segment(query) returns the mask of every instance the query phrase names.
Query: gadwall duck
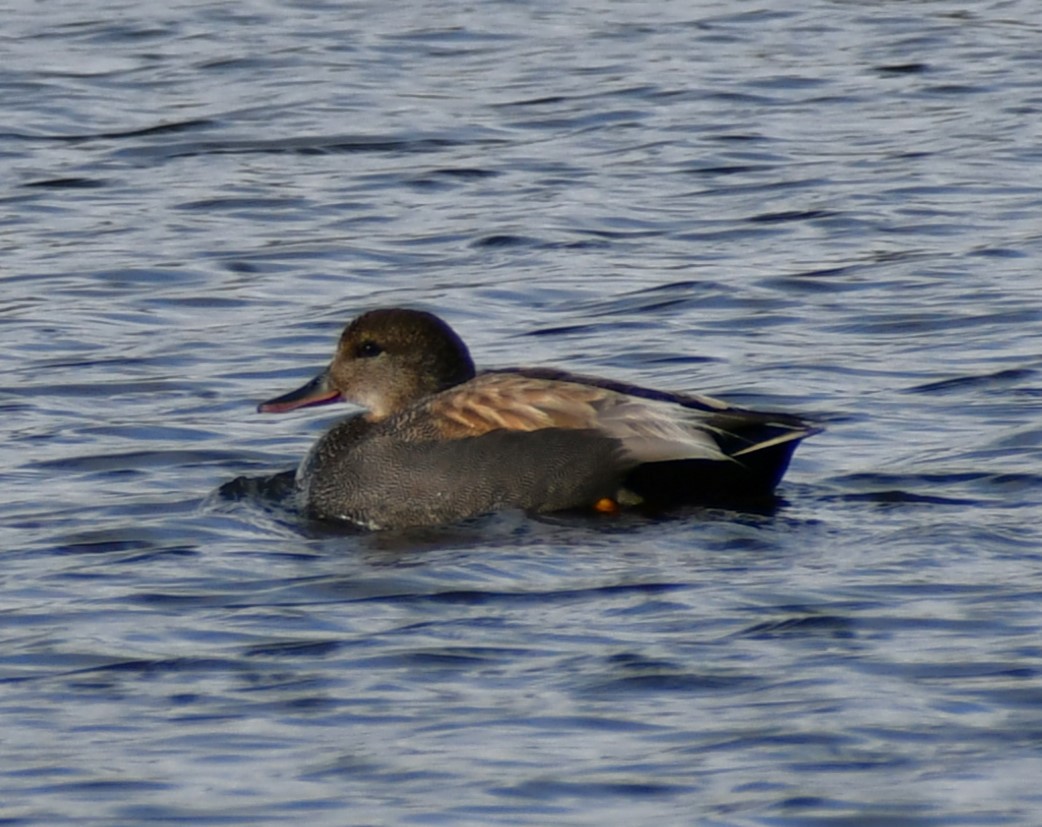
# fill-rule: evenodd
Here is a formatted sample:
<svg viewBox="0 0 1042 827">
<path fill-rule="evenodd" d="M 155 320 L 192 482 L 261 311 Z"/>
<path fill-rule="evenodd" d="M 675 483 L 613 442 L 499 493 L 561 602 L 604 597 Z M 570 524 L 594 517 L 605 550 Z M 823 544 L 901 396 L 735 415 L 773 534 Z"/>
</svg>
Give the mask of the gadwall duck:
<svg viewBox="0 0 1042 827">
<path fill-rule="evenodd" d="M 308 511 L 319 517 L 342 519 L 372 529 L 440 524 L 509 507 L 539 512 L 584 508 L 610 512 L 639 503 L 653 508 L 768 497 L 779 482 L 799 441 L 820 429 L 799 417 L 745 410 L 705 396 L 675 394 L 551 369 L 515 368 L 477 372 L 466 345 L 444 321 L 429 313 L 406 309 L 381 309 L 362 314 L 345 328 L 330 366 L 302 388 L 260 404 L 260 412 L 279 412 L 344 400 L 367 409 L 335 425 L 319 439 L 297 469 L 297 488 Z"/>
</svg>

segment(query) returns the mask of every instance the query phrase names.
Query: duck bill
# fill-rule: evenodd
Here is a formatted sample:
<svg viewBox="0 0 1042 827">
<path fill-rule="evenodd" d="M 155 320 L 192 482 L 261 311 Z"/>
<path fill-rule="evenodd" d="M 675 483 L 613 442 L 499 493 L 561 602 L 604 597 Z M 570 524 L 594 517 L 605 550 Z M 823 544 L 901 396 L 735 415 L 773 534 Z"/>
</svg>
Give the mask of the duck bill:
<svg viewBox="0 0 1042 827">
<path fill-rule="evenodd" d="M 257 410 L 262 413 L 280 413 L 300 408 L 327 404 L 341 400 L 340 392 L 331 386 L 329 378 L 329 372 L 326 370 L 298 389 L 259 404 Z"/>
</svg>

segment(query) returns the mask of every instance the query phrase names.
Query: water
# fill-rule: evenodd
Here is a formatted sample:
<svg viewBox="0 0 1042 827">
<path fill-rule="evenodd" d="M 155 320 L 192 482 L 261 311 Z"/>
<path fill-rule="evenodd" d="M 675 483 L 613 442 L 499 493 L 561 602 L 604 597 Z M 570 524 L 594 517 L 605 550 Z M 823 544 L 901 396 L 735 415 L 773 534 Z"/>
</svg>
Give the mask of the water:
<svg viewBox="0 0 1042 827">
<path fill-rule="evenodd" d="M 0 596 L 0 811 L 6 824 L 383 824 L 1036 825 L 1042 804 L 1042 476 L 1042 341 L 1039 22 L 1032 2 L 743 3 L 196 3 L 11 3 L 3 10 L 0 152 L 0 403 L 4 416 Z M 367 535 L 304 522 L 286 503 L 271 475 L 292 467 L 331 416 L 260 417 L 253 405 L 311 375 L 327 358 L 340 326 L 360 310 L 399 303 L 438 311 L 460 330 L 482 365 L 551 364 L 817 416 L 829 429 L 801 446 L 772 514 L 697 509 L 668 519 L 493 516 L 441 530 Z"/>
</svg>

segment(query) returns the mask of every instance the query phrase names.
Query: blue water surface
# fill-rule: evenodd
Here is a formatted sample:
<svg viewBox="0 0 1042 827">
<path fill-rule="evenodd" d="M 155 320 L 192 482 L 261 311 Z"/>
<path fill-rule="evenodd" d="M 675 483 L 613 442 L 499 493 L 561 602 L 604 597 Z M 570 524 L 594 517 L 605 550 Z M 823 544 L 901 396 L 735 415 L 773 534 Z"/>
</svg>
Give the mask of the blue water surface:
<svg viewBox="0 0 1042 827">
<path fill-rule="evenodd" d="M 12 2 L 0 13 L 0 409 L 3 413 L 0 525 L 0 820 L 9 825 L 271 824 L 348 825 L 755 825 L 759 827 L 1037 825 L 1042 807 L 1042 390 L 1042 25 L 1034 2 L 780 2 L 320 2 Z M 438 529 L 368 534 L 308 521 L 293 508 L 281 477 L 340 412 L 261 417 L 255 403 L 297 385 L 326 362 L 342 324 L 364 309 L 402 304 L 438 312 L 457 328 L 481 365 L 546 364 L 817 417 L 829 428 L 800 447 L 774 510 L 691 509 L 667 517 L 497 514 Z"/>
</svg>

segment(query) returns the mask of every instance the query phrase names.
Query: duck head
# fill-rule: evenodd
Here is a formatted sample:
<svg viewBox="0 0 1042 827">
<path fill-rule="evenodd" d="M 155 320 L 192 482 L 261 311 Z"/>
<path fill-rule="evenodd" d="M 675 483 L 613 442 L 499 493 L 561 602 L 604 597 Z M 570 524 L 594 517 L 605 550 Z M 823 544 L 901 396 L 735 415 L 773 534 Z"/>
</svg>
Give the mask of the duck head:
<svg viewBox="0 0 1042 827">
<path fill-rule="evenodd" d="M 394 308 L 369 311 L 352 321 L 342 333 L 332 362 L 322 373 L 300 388 L 267 401 L 257 407 L 260 412 L 279 413 L 299 408 L 343 401 L 366 407 L 370 421 L 382 419 L 428 396 L 471 379 L 475 374 L 475 368 L 467 347 L 456 333 L 438 317 L 422 311 Z"/>
</svg>

